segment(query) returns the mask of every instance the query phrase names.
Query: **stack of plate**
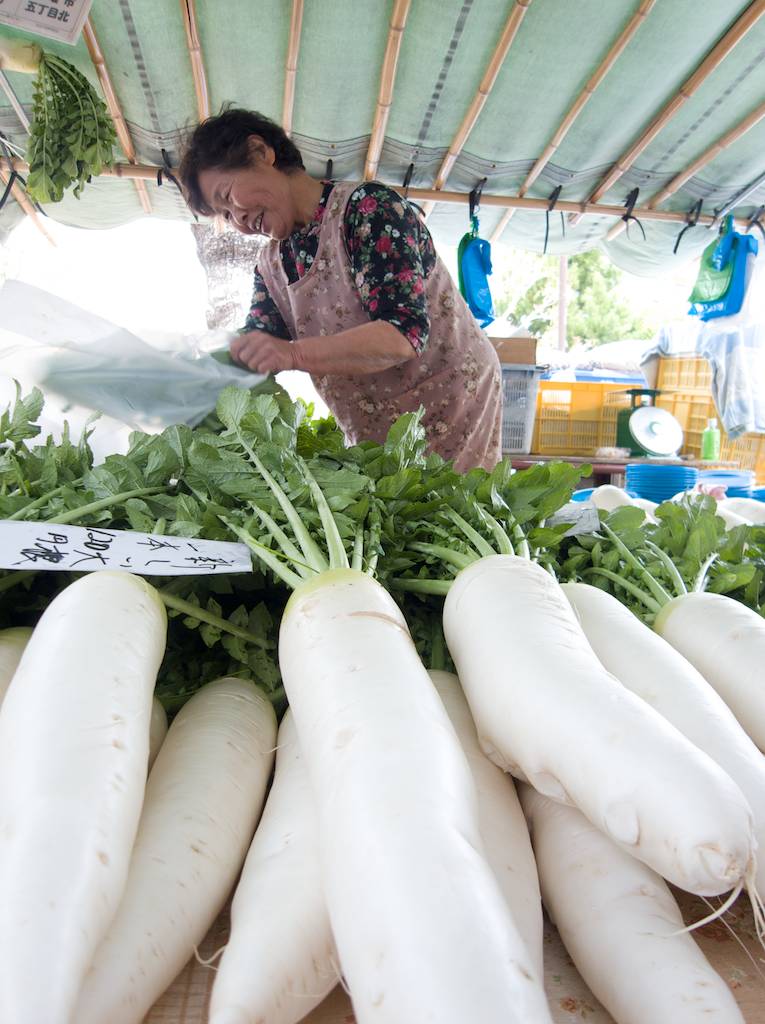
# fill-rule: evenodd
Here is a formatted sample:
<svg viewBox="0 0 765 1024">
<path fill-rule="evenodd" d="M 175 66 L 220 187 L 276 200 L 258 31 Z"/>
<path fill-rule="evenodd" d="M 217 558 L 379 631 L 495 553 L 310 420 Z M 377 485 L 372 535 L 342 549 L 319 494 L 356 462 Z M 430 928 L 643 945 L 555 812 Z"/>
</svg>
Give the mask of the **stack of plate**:
<svg viewBox="0 0 765 1024">
<path fill-rule="evenodd" d="M 694 488 L 699 476 L 697 468 L 680 465 L 634 465 L 628 464 L 626 468 L 626 489 L 640 497 L 658 503 L 670 499 L 676 494 Z"/>
<path fill-rule="evenodd" d="M 753 488 L 755 484 L 755 472 L 750 470 L 739 471 L 727 470 L 710 470 L 700 472 L 700 482 L 706 486 L 724 486 L 726 490 L 726 497 L 751 497 Z"/>
</svg>

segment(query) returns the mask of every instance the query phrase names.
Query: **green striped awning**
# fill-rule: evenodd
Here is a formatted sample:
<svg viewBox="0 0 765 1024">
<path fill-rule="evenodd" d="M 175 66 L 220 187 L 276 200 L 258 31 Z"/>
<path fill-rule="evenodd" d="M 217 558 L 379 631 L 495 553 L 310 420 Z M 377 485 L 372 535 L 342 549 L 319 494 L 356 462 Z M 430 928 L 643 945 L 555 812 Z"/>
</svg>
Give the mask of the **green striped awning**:
<svg viewBox="0 0 765 1024">
<path fill-rule="evenodd" d="M 379 179 L 401 186 L 410 167 L 412 188 L 432 189 L 450 151 L 443 189 L 466 194 L 485 178 L 483 197 L 525 195 L 546 201 L 560 186 L 559 199 L 623 206 L 635 188 L 637 208 L 646 208 L 676 176 L 692 171 L 656 208 L 686 214 L 701 200 L 703 214 L 713 214 L 733 202 L 737 214 L 747 218 L 765 202 L 765 0 L 329 0 L 199 0 L 189 5 L 172 0 L 94 0 L 90 17 L 140 163 L 162 164 L 162 150 L 175 163 L 185 134 L 200 118 L 183 14 L 190 7 L 195 16 L 211 111 L 230 101 L 282 120 L 293 14 L 302 12 L 291 113 L 292 133 L 312 174 L 323 175 L 331 158 L 336 178 L 363 179 L 378 106 L 389 38 L 400 42 L 377 171 Z M 572 253 L 603 245 L 614 262 L 633 272 L 649 274 L 700 251 L 709 241 L 708 229 L 686 231 L 678 256 L 672 250 L 682 223 L 642 220 L 646 238 L 635 224 L 608 240 L 619 219 L 612 215 L 584 216 L 576 224 L 554 212 L 549 218 L 549 253 Z M 100 177 L 78 200 L 69 197 L 44 211 L 55 220 L 86 227 L 108 227 L 145 215 L 133 182 Z M 547 219 L 541 210 L 519 210 L 507 221 L 502 208 L 484 203 L 480 211 L 481 235 L 541 252 Z M 454 245 L 467 227 L 467 206 L 438 201 L 428 214 L 435 237 Z M 184 219 L 189 216 L 174 186 L 147 181 L 153 216 Z M 75 47 L 39 40 L 98 82 L 84 38 Z M 0 132 L 23 147 L 25 132 L 11 105 L 0 92 Z M 9 71 L 7 78 L 26 111 L 30 109 L 32 79 Z M 0 213 L 0 233 L 14 220 L 13 202 Z M 22 34 L 0 25 L 0 36 Z M 469 111 L 481 110 L 464 131 Z M 630 38 L 618 53 L 620 39 L 625 30 Z M 523 187 L 533 167 L 534 181 Z"/>
</svg>

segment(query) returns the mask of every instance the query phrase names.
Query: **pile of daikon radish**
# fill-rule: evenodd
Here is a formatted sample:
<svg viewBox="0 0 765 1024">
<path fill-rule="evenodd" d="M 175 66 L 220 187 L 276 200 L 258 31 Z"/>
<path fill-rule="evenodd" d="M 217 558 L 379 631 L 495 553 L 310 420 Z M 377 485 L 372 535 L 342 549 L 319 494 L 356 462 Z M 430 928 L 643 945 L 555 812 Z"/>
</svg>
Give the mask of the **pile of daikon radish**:
<svg viewBox="0 0 765 1024">
<path fill-rule="evenodd" d="M 559 585 L 544 569 L 525 558 L 504 554 L 481 558 L 458 574 L 444 603 L 443 628 L 459 677 L 423 667 L 397 603 L 373 578 L 353 569 L 329 569 L 297 587 L 280 627 L 280 666 L 290 708 L 278 727 L 272 706 L 252 680 L 222 678 L 198 690 L 174 719 L 147 776 L 153 734 L 161 740 L 161 716 L 153 716 L 153 690 L 167 629 L 163 605 L 149 584 L 127 573 L 100 572 L 78 579 L 54 599 L 33 631 L 13 630 L 0 635 L 0 672 L 8 685 L 0 715 L 0 1017 L 5 1024 L 138 1024 L 199 945 L 235 885 L 230 938 L 218 962 L 209 1015 L 210 1024 L 289 1024 L 305 1017 L 343 977 L 359 1024 L 551 1024 L 542 979 L 542 897 L 579 971 L 619 1024 L 739 1024 L 743 1020 L 731 993 L 688 934 L 665 880 L 708 898 L 748 890 L 761 932 L 765 871 L 756 864 L 757 841 L 765 842 L 765 758 L 714 689 L 689 662 L 609 595 L 584 584 Z M 764 653 L 765 621 L 736 604 L 762 626 L 750 642 L 750 659 Z"/>
</svg>

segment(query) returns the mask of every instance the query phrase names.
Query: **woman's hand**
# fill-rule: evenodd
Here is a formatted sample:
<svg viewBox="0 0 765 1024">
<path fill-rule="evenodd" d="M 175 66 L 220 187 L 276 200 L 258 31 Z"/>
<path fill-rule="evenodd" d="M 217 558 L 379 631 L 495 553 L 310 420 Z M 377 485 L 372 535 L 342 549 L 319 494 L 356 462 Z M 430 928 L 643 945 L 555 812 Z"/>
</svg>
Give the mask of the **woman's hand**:
<svg viewBox="0 0 765 1024">
<path fill-rule="evenodd" d="M 242 334 L 231 342 L 230 351 L 234 361 L 257 373 L 274 373 L 286 370 L 301 370 L 315 375 L 364 376 L 381 372 L 417 357 L 411 343 L 392 325 L 384 321 L 372 321 L 336 334 L 303 338 L 293 343 L 258 330 Z"/>
<path fill-rule="evenodd" d="M 265 374 L 288 370 L 297 368 L 293 343 L 274 336 L 260 329 L 237 336 L 230 344 L 230 352 L 234 361 L 254 372 Z"/>
</svg>

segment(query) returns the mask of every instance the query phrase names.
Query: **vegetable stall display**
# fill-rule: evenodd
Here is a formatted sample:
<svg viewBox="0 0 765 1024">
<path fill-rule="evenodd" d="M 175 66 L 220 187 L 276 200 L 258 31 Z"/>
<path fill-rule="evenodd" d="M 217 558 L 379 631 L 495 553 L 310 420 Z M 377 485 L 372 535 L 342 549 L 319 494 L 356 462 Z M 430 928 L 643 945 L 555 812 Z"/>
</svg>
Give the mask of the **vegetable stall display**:
<svg viewBox="0 0 765 1024">
<path fill-rule="evenodd" d="M 254 393 L 227 388 L 205 424 L 131 436 L 128 451 L 94 466 L 87 438 L 38 439 L 39 394 L 24 397 L 0 417 L 0 516 L 10 520 L 144 531 L 158 538 L 240 541 L 253 553 L 253 573 L 159 578 L 40 571 L 44 558 L 0 574 L 0 644 L 7 676 L 19 661 L 0 713 L 1 812 L 0 859 L 10 908 L 39 903 L 41 878 L 61 887 L 61 871 L 112 882 L 100 916 L 84 901 L 61 900 L 62 929 L 81 929 L 82 942 L 45 937 L 59 979 L 30 1000 L 32 954 L 4 923 L 3 1019 L 137 1022 L 190 956 L 246 863 L 233 904 L 233 928 L 212 993 L 212 1024 L 285 1024 L 302 1019 L 343 972 L 359 1023 L 405 1019 L 550 1021 L 540 976 L 540 884 L 509 769 L 521 780 L 545 899 L 583 973 L 619 1024 L 638 1022 L 631 994 L 655 986 L 653 940 L 677 968 L 671 983 L 641 1005 L 657 1024 L 715 1018 L 737 1024 L 741 1014 L 689 936 L 646 935 L 646 915 L 659 905 L 676 932 L 683 926 L 659 875 L 702 895 L 726 895 L 714 918 L 746 887 L 764 940 L 755 847 L 762 828 L 762 753 L 703 674 L 635 617 L 651 574 L 647 619 L 658 615 L 658 586 L 669 597 L 691 577 L 735 596 L 711 595 L 759 620 L 754 586 L 762 549 L 757 526 L 720 531 L 712 510 L 657 510 L 652 524 L 634 507 L 603 514 L 600 531 L 570 535 L 564 507 L 581 472 L 555 463 L 514 473 L 508 464 L 460 475 L 426 448 L 418 413 L 394 423 L 387 441 L 347 447 L 331 421 L 315 424 L 273 384 Z M 124 629 L 144 607 L 156 610 L 150 664 L 124 692 L 108 686 L 118 640 L 90 625 L 94 603 L 103 617 L 119 605 Z M 32 809 L 91 770 L 90 788 L 116 777 L 92 766 L 105 755 L 130 767 L 113 792 L 114 826 L 99 814 L 96 796 L 38 818 Z M 48 641 L 51 612 L 117 580 L 126 588 L 124 601 L 86 601 L 64 659 Z M 92 745 L 77 738 L 116 714 L 127 697 L 140 703 L 127 753 L 104 739 Z M 172 720 L 146 783 L 153 689 Z M 599 951 L 621 942 L 634 952 L 598 974 Z M 624 630 L 627 665 L 607 643 L 612 621 Z M 26 917 L 29 936 L 48 928 L 48 909 Z M 634 877 L 647 887 L 643 902 L 621 898 Z M 644 686 L 631 669 L 643 656 L 648 667 Z M 71 723 L 66 741 L 53 730 L 53 718 Z M 268 796 L 265 783 L 276 746 L 276 776 Z M 581 848 L 579 879 L 564 865 Z M 600 883 L 595 866 L 606 857 L 609 884 Z M 581 926 L 581 900 L 598 910 Z M 704 982 L 706 1001 L 690 998 L 696 982 Z M 658 690 L 667 674 L 678 678 L 676 689 Z M 72 703 L 72 685 L 92 696 Z M 35 856 L 20 856 L 27 834 Z M 78 685 L 77 659 L 90 668 Z M 95 833 L 111 846 L 88 846 Z M 763 692 L 747 688 L 756 707 Z"/>
<path fill-rule="evenodd" d="M 152 695 L 164 647 L 165 610 L 152 587 L 132 574 L 105 572 L 84 576 L 61 592 L 43 614 L 26 647 L 3 703 L 0 725 L 0 881 L 4 910 L 0 927 L 0 1018 L 19 1022 L 70 1021 L 85 972 L 122 898 L 141 808 L 148 762 Z M 47 964 L 45 985 L 38 983 L 41 958 Z"/>
<path fill-rule="evenodd" d="M 554 800 L 575 805 L 611 839 L 678 886 L 701 895 L 717 895 L 738 886 L 752 887 L 755 864 L 751 809 L 728 775 L 645 703 L 618 684 L 597 659 L 557 583 L 540 566 L 516 556 L 498 555 L 481 559 L 459 573 L 445 600 L 444 633 L 478 727 L 501 766 Z"/>
<path fill-rule="evenodd" d="M 246 858 L 231 907 L 231 931 L 217 969 L 210 1002 L 210 1021 L 214 1024 L 234 1024 L 238 1020 L 260 1019 L 278 1024 L 291 1024 L 303 1018 L 329 994 L 339 981 L 338 959 L 321 879 L 317 815 L 292 713 L 288 708 L 279 726 L 274 777 L 264 811 Z"/>
<path fill-rule="evenodd" d="M 592 649 L 606 670 L 671 723 L 697 747 L 711 757 L 737 784 L 748 801 L 754 816 L 754 832 L 759 851 L 765 848 L 765 758 L 722 698 L 697 669 L 657 633 L 651 630 L 610 594 L 585 583 L 564 583 L 562 588 Z M 765 891 L 765 859 L 758 857 L 757 887 L 761 894 Z M 735 612 L 753 613 L 721 596 L 706 595 L 727 604 Z"/>
<path fill-rule="evenodd" d="M 728 987 L 710 966 L 684 927 L 682 916 L 666 883 L 646 866 L 622 850 L 574 808 L 552 801 L 529 786 L 521 785 L 521 801 L 527 813 L 539 870 L 544 902 L 583 978 L 619 1024 L 644 1024 L 648 1021 L 685 1024 L 711 1019 L 726 1024 L 742 1024 L 743 1018 Z"/>
<path fill-rule="evenodd" d="M 250 680 L 226 678 L 206 684 L 186 703 L 172 723 L 149 777 L 122 902 L 88 969 L 73 1017 L 79 1024 L 140 1021 L 185 964 L 210 927 L 235 882 L 261 810 L 271 769 L 276 736 L 276 720 L 270 701 Z"/>
</svg>

